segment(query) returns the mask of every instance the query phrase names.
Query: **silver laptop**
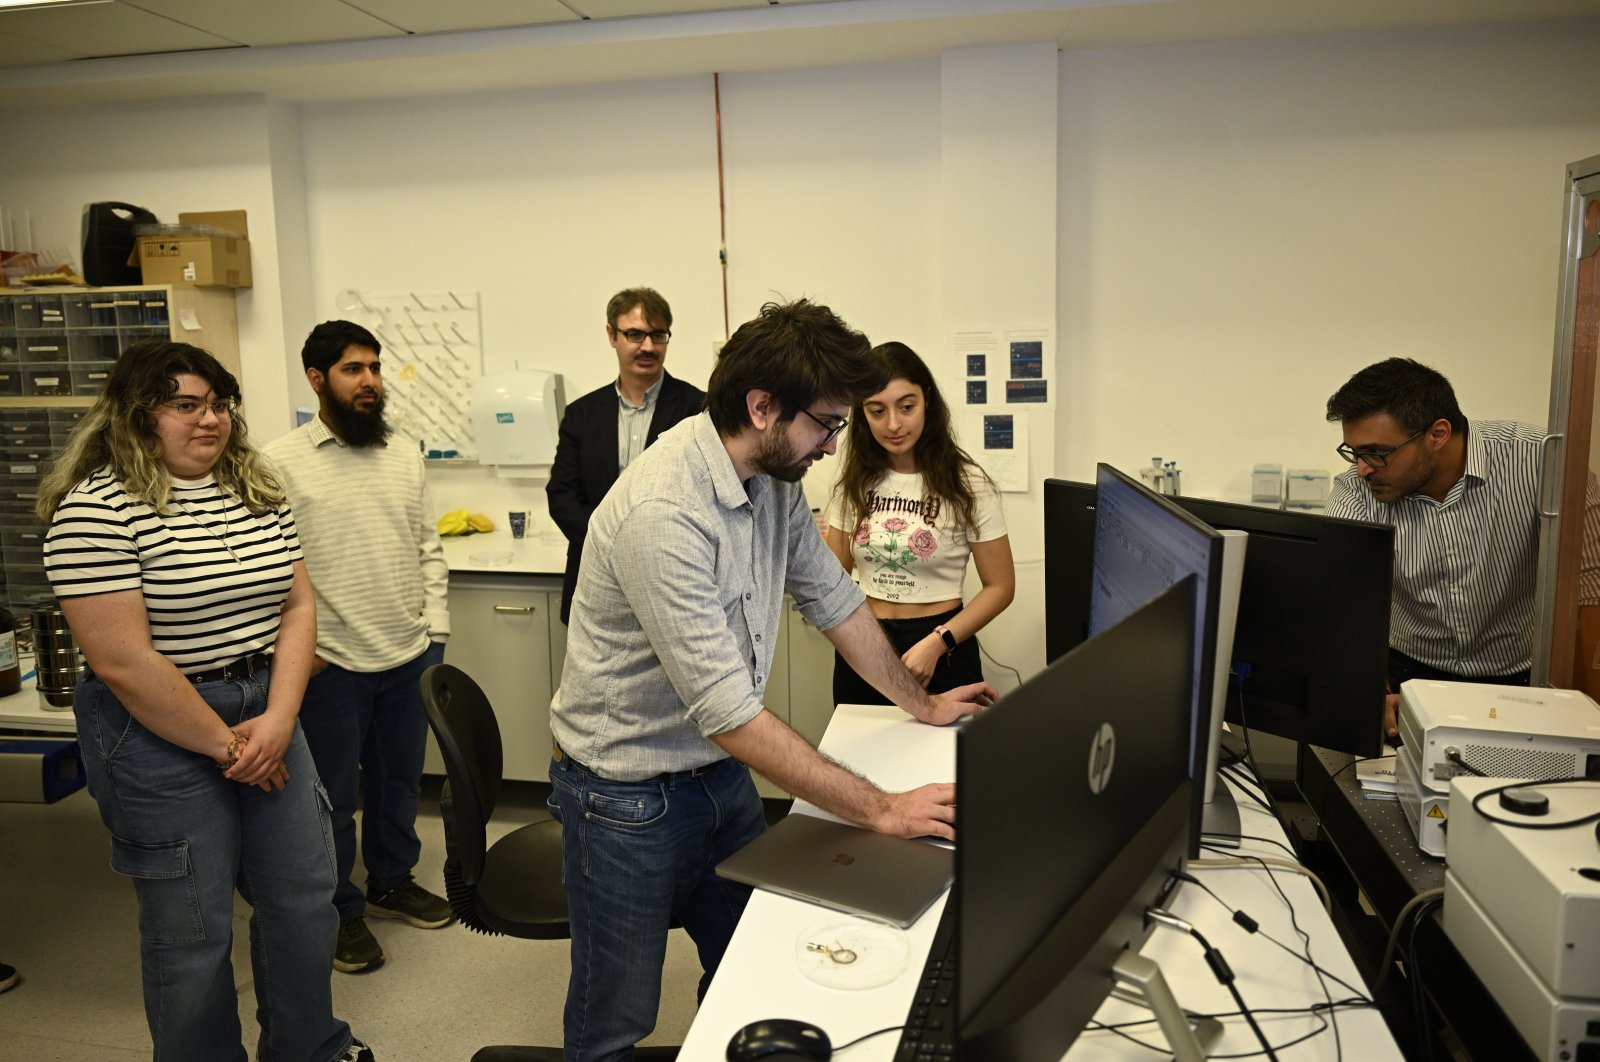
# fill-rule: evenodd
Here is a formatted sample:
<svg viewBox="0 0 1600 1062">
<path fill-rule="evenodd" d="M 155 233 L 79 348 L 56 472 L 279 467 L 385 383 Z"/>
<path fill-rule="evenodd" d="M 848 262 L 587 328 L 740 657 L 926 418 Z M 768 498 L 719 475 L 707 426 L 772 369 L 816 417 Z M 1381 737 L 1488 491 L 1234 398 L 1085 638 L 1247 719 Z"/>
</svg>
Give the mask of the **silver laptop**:
<svg viewBox="0 0 1600 1062">
<path fill-rule="evenodd" d="M 936 845 L 886 835 L 802 813 L 788 815 L 715 869 L 722 877 L 845 912 L 886 920 L 904 929 L 913 923 L 948 887 L 953 877 L 953 851 Z"/>
</svg>

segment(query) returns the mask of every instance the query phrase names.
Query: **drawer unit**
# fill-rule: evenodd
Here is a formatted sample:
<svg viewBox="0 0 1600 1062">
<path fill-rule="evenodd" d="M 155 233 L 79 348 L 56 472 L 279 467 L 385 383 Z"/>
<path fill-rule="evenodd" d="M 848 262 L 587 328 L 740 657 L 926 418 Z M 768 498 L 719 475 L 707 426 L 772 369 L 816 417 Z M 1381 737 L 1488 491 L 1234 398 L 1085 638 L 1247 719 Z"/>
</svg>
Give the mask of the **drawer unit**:
<svg viewBox="0 0 1600 1062">
<path fill-rule="evenodd" d="M 15 613 L 37 598 L 50 596 L 39 547 L 43 532 L 35 512 L 39 480 L 103 389 L 121 353 L 134 343 L 156 338 L 191 343 L 211 352 L 235 377 L 240 374 L 234 291 L 166 285 L 129 285 L 109 288 L 0 289 L 0 596 Z"/>
<path fill-rule="evenodd" d="M 22 365 L 23 387 L 24 396 L 63 396 L 72 394 L 72 380 L 68 365 L 64 360 L 60 362 L 36 363 L 26 362 Z"/>
<path fill-rule="evenodd" d="M 97 397 L 104 391 L 106 383 L 115 364 L 114 360 L 73 364 L 70 368 L 70 393 L 80 396 Z"/>
</svg>

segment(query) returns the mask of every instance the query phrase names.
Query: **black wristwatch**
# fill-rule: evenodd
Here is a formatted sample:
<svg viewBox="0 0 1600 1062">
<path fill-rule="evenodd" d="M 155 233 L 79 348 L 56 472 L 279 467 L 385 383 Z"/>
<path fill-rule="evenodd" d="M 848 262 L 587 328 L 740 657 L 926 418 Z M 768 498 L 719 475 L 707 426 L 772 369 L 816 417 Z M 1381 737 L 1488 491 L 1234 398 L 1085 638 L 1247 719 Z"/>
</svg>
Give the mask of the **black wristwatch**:
<svg viewBox="0 0 1600 1062">
<path fill-rule="evenodd" d="M 953 652 L 957 646 L 957 640 L 952 631 L 946 626 L 942 624 L 934 627 L 934 633 L 939 634 L 946 648 L 947 653 Z"/>
</svg>

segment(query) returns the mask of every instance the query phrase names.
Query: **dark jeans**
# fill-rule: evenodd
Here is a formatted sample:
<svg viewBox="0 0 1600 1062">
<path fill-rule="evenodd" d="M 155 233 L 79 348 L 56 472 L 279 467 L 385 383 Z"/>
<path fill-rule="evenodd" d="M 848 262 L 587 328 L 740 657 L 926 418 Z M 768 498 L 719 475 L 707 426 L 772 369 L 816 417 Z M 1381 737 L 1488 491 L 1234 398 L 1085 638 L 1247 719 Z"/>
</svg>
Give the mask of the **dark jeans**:
<svg viewBox="0 0 1600 1062">
<path fill-rule="evenodd" d="M 563 878 L 568 898 L 571 933 L 571 972 L 564 1014 L 565 1062 L 614 1062 L 631 1059 L 633 1045 L 654 1030 L 668 930 L 676 918 L 695 942 L 704 973 L 697 993 L 703 999 L 749 897 L 750 887 L 714 876 L 713 868 L 766 829 L 762 806 L 746 766 L 728 758 L 693 772 L 677 772 L 638 782 L 607 782 L 566 755 L 551 761 L 549 810 L 563 826 Z"/>
<path fill-rule="evenodd" d="M 1388 653 L 1388 672 L 1390 689 L 1398 694 L 1401 683 L 1410 679 L 1422 679 L 1522 686 L 1529 686 L 1531 671 L 1527 670 L 1505 676 L 1468 676 L 1456 674 L 1433 667 L 1399 652 L 1391 647 Z"/>
<path fill-rule="evenodd" d="M 927 688 L 930 694 L 942 693 L 959 686 L 984 681 L 978 639 L 974 637 L 958 644 L 955 650 L 940 657 Z M 852 669 L 842 656 L 836 652 L 833 679 L 833 697 L 835 704 L 892 704 L 889 700 Z M 901 655 L 959 612 L 959 608 L 941 614 L 911 619 L 877 621 L 897 654 Z"/>
<path fill-rule="evenodd" d="M 356 847 L 355 813 L 358 785 L 362 788 L 363 818 L 361 849 L 369 887 L 380 892 L 406 882 L 420 857 L 421 846 L 415 827 L 428 730 L 419 681 L 423 670 L 443 659 L 443 645 L 431 642 L 421 655 L 406 663 L 381 672 L 352 672 L 331 664 L 309 680 L 299 718 L 319 775 L 331 801 L 337 873 L 334 904 L 342 921 L 358 917 L 365 912 L 365 894 L 351 881 Z"/>
<path fill-rule="evenodd" d="M 330 985 L 338 920 L 333 905 L 333 857 L 326 802 L 298 728 L 283 758 L 289 774 L 285 790 L 269 792 L 226 779 L 212 760 L 169 743 L 144 728 L 103 681 L 87 671 L 74 689 L 74 708 L 88 785 L 111 836 L 111 868 L 132 880 L 138 900 L 144 1002 L 156 1062 L 245 1062 L 232 961 L 234 891 L 250 903 L 250 949 L 260 1032 L 255 1055 L 262 1062 L 328 1062 L 341 1056 L 352 1040 L 348 1025 L 334 1016 Z M 263 670 L 246 679 L 201 684 L 195 690 L 230 727 L 264 712 L 270 671 Z"/>
</svg>

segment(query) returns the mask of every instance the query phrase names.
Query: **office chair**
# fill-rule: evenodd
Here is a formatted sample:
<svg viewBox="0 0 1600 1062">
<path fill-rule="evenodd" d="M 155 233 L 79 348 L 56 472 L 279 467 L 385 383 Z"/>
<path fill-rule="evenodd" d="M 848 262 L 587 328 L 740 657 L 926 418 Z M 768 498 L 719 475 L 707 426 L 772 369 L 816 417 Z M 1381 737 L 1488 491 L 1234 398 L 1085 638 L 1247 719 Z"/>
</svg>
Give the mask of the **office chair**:
<svg viewBox="0 0 1600 1062">
<path fill-rule="evenodd" d="M 487 824 L 498 802 L 502 783 L 503 754 L 499 728 L 487 697 L 474 680 L 451 664 L 429 666 L 421 678 L 423 705 L 446 767 L 446 783 L 440 798 L 446 845 L 445 881 L 448 900 L 461 925 L 475 932 L 535 939 L 562 939 L 570 934 L 562 871 L 561 826 L 553 818 L 525 825 L 487 846 Z M 485 1046 L 472 1056 L 472 1062 L 562 1062 L 561 1047 Z M 636 1048 L 636 1059 L 664 1062 L 677 1058 L 676 1047 Z"/>
</svg>

